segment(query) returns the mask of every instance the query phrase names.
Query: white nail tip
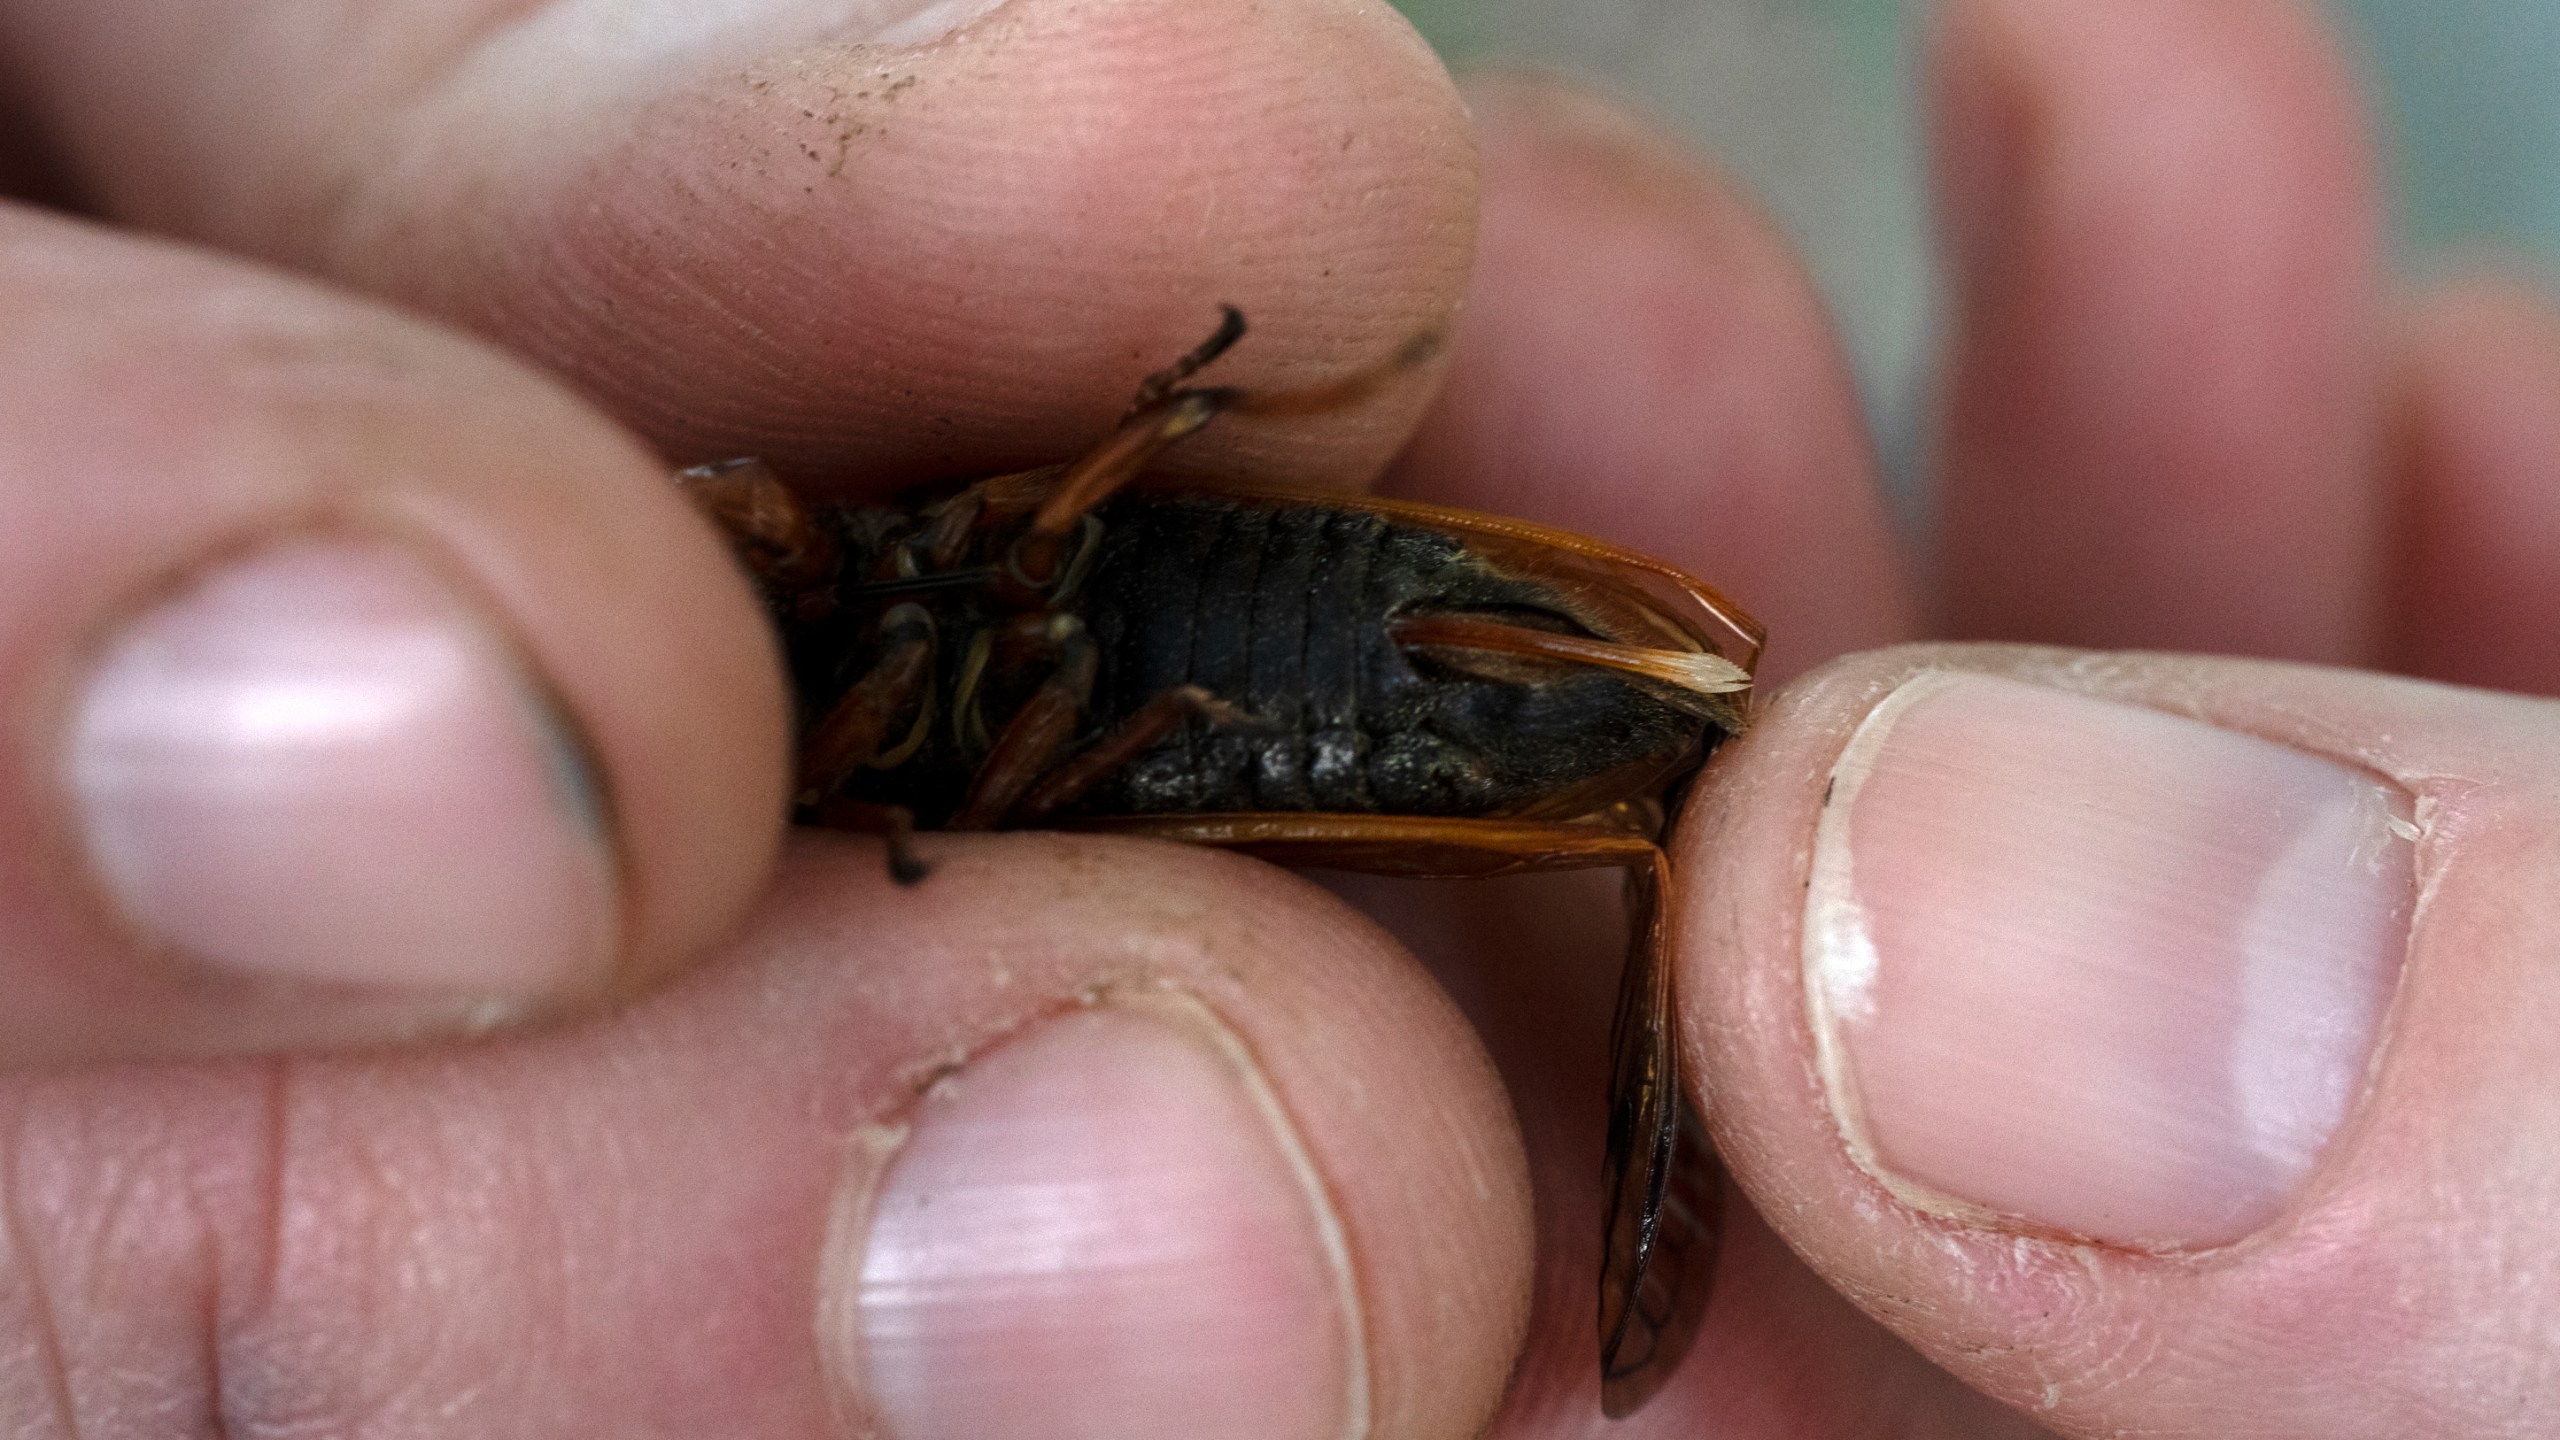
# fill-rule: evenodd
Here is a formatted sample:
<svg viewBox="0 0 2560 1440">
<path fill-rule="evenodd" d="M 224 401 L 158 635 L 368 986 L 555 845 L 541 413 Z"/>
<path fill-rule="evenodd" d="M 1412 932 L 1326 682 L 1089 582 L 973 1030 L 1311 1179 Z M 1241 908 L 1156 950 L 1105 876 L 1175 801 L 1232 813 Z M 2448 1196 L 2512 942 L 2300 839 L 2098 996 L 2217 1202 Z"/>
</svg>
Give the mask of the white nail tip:
<svg viewBox="0 0 2560 1440">
<path fill-rule="evenodd" d="M 1844 748 L 1829 779 L 1817 824 L 1802 946 L 1817 1063 L 1851 1149 L 1868 1169 L 1876 1169 L 1840 1039 L 1842 1027 L 1873 1021 L 1881 963 L 1868 914 L 1860 901 L 1847 824 L 1858 794 L 1897 718 L 1913 703 L 1940 688 L 1943 677 L 1924 674 L 1905 683 L 1867 714 Z"/>
<path fill-rule="evenodd" d="M 2239 996 L 2232 1049 L 2234 1107 L 2251 1148 L 2280 1173 L 2305 1172 L 2346 1112 L 2363 1077 L 2362 1067 L 2347 1060 L 2364 1052 L 2372 1021 L 2373 995 L 2388 979 L 2373 970 L 2384 961 L 2365 938 L 2390 924 L 2386 887 L 2340 887 L 2332 882 L 2341 856 L 2371 876 L 2407 859 L 2386 794 L 2374 783 L 2340 797 L 2309 818 L 2264 874 L 2239 929 Z"/>
</svg>

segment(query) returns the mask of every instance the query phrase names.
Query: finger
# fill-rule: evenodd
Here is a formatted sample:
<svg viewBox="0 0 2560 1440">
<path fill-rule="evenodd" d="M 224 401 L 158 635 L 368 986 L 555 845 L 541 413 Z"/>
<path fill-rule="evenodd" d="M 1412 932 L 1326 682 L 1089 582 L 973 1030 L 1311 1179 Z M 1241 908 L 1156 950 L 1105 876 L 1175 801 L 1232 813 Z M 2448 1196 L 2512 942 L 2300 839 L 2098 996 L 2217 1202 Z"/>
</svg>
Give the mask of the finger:
<svg viewBox="0 0 2560 1440">
<path fill-rule="evenodd" d="M 2343 672 L 2234 661 L 1942 646 L 1853 657 L 1790 691 L 1726 757 L 1723 779 L 1684 834 L 1690 995 L 1729 1160 L 1761 1209 L 1819 1272 L 1959 1376 L 2067 1434 L 2480 1436 L 2540 1433 L 2553 1425 L 2555 1295 L 2537 1276 L 2560 1183 L 2560 1079 L 2547 1038 L 2560 1012 L 2547 881 L 2560 846 L 2551 703 Z"/>
<path fill-rule="evenodd" d="M 1453 339 L 1443 395 L 1399 466 L 1393 488 L 1422 498 L 1535 518 L 1654 552 L 1721 587 L 1770 628 L 1770 674 L 1800 669 L 1842 650 L 1908 636 L 1908 589 L 1886 521 L 1846 365 L 1804 270 L 1769 221 L 1721 177 L 1616 106 L 1550 80 L 1499 74 L 1474 77 L 1467 87 L 1484 156 L 1484 206 L 1476 268 Z"/>
<path fill-rule="evenodd" d="M 2552 620 L 2560 611 L 2560 487 L 2553 482 L 2560 455 L 2560 314 L 2546 297 L 2512 282 L 2481 279 L 2450 287 L 2425 299 L 2411 325 L 2403 359 L 2394 448 L 2408 535 L 2392 616 L 2396 664 L 2415 673 L 2517 691 L 2560 694 L 2560 646 L 2553 643 Z"/>
<path fill-rule="evenodd" d="M 2354 86 L 2323 26 L 2292 0 L 2052 6 L 2029 0 L 1961 0 L 1945 10 L 1933 47 L 1940 178 L 1956 275 L 1955 354 L 1943 443 L 1943 529 L 1937 578 L 1944 620 L 1957 634 L 2347 660 L 2371 657 L 2382 572 L 2384 503 L 2373 465 L 2376 204 Z"/>
<path fill-rule="evenodd" d="M 654 464 L 607 424 L 517 364 L 390 314 L 235 266 L 15 209 L 0 218 L 0 624 L 0 986 L 0 1064 L 362 1042 L 506 1019 L 596 996 L 667 969 L 728 926 L 764 872 L 778 836 L 785 727 L 769 646 L 743 585 Z"/>
<path fill-rule="evenodd" d="M 1472 1436 L 1499 1387 L 1518 1322 L 1527 1255 L 1518 1145 L 1479 1051 L 1443 998 L 1382 937 L 1281 872 L 1204 850 L 1029 836 L 965 843 L 929 836 L 930 881 L 893 886 L 876 846 L 816 838 L 799 845 L 772 904 L 732 958 L 623 1014 L 576 1029 L 453 1053 L 22 1084 L 6 1098 L 14 1223 L 0 1297 L 51 1297 L 56 1409 L 110 1434 L 101 1416 L 215 1416 L 232 1432 L 797 1437 L 1271 1440 Z M 11 1414 L 42 1413 L 25 1372 L 0 1372 Z"/>
<path fill-rule="evenodd" d="M 302 0 L 232 17 L 219 66 L 205 63 L 193 4 L 17 5 L 18 51 L 48 57 L 34 92 L 85 178 L 115 212 L 326 272 L 455 319 L 557 370 L 674 456 L 695 461 L 757 450 L 787 466 L 874 488 L 1061 457 L 1104 431 L 1139 379 L 1210 331 L 1222 300 L 1243 308 L 1256 330 L 1219 378 L 1251 386 L 1328 378 L 1380 358 L 1444 317 L 1466 271 L 1474 170 L 1458 106 L 1431 52 L 1389 9 L 1345 0 L 1145 0 L 1098 6 L 1051 0 L 939 4 L 511 5 L 492 0 Z M 1276 476 L 1356 478 L 1381 466 L 1426 397 L 1416 385 L 1346 415 L 1204 438 L 1199 458 Z"/>
</svg>

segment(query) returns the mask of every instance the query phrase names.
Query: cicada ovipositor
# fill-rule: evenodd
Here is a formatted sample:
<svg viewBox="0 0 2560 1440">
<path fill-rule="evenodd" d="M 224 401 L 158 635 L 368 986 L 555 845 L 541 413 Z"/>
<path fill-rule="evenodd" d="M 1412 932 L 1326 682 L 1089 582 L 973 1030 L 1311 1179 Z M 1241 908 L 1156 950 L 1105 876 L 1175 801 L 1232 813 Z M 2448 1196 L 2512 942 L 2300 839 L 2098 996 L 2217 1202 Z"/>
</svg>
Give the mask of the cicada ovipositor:
<svg viewBox="0 0 2560 1440">
<path fill-rule="evenodd" d="M 1153 459 L 1221 414 L 1306 415 L 1357 403 L 1425 358 L 1422 342 L 1376 368 L 1314 391 L 1268 394 L 1186 383 L 1244 332 L 1231 307 L 1211 340 L 1144 382 L 1121 425 L 1074 462 L 989 478 L 907 506 L 863 507 L 805 501 L 758 461 L 688 469 L 679 479 L 730 535 L 780 626 L 800 708 L 799 816 L 808 822 L 885 830 L 900 878 L 921 878 L 906 830 L 1078 826 L 1215 844 L 1290 863 L 1419 876 L 1469 876 L 1603 866 L 1626 870 L 1634 930 L 1613 1023 L 1599 1327 L 1605 1407 L 1624 1415 L 1650 1395 L 1683 1353 L 1704 1304 L 1718 1237 L 1718 1169 L 1678 1077 L 1665 913 L 1672 878 L 1658 839 L 1707 754 L 1742 724 L 1760 628 L 1708 586 L 1646 556 L 1548 527 L 1427 505 L 1258 486 L 1150 481 Z"/>
</svg>

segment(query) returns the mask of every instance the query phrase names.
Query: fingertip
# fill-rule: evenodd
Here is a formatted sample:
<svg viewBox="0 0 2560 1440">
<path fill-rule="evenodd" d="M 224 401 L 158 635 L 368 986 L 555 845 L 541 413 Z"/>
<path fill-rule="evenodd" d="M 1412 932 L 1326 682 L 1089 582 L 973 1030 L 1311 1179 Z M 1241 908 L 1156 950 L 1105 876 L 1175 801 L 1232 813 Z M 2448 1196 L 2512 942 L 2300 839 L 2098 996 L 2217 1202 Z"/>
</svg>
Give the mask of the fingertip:
<svg viewBox="0 0 2560 1440">
<path fill-rule="evenodd" d="M 0 285 L 19 296 L 0 417 L 0 528 L 9 549 L 0 601 L 17 619 L 0 654 L 18 780 L 0 803 L 22 844 L 0 866 L 0 916 L 15 972 L 0 1050 L 15 1064 L 373 1042 L 470 1027 L 590 1002 L 697 953 L 741 911 L 778 841 L 784 722 L 777 678 L 752 600 L 654 463 L 591 412 L 513 363 L 377 310 L 194 255 L 33 216 L 12 216 L 0 245 Z"/>
<path fill-rule="evenodd" d="M 2536 950 L 2550 918 L 2508 871 L 2547 848 L 2547 703 L 2349 672 L 2245 661 L 1982 646 L 1927 646 L 1851 657 L 1792 686 L 1732 748 L 1678 840 L 1695 952 L 1685 968 L 1726 1157 L 1761 1211 L 1828 1281 L 1968 1383 L 2074 1431 L 2215 1429 L 2240 1414 L 2263 1427 L 2332 1434 L 2496 1433 L 2478 1386 L 2516 1383 L 2505 1336 L 2548 1324 L 2549 1306 L 2494 1279 L 2514 1232 L 2537 1230 L 2548 1167 L 2511 1144 L 2547 1122 Z"/>
<path fill-rule="evenodd" d="M 1256 862 L 1192 847 L 1029 834 L 996 838 L 925 836 L 936 871 L 922 886 L 893 887 L 874 847 L 814 839 L 796 846 L 744 958 L 772 994 L 842 992 L 848 947 L 869 958 L 858 1009 L 828 1027 L 868 1057 L 852 1079 L 879 1145 L 845 1154 L 821 1283 L 821 1345 L 848 1409 L 903 1435 L 1457 1437 L 1477 1434 L 1515 1353 L 1529 1283 L 1529 1207 L 1517 1133 L 1481 1049 L 1448 1002 L 1388 939 L 1301 880 Z"/>
<path fill-rule="evenodd" d="M 565 741 L 594 771 L 596 804 L 617 858 L 622 906 L 608 992 L 643 986 L 701 954 L 730 930 L 765 880 L 781 842 L 788 776 L 789 708 L 771 628 L 724 544 L 684 500 L 661 462 L 576 398 L 504 357 L 486 356 L 485 382 L 526 393 L 504 402 L 494 387 L 478 397 L 510 416 L 451 426 L 473 434 L 441 455 L 419 444 L 430 481 L 378 487 L 362 497 L 366 512 L 435 553 L 492 610 L 562 714 Z"/>
<path fill-rule="evenodd" d="M 706 41 L 689 64 L 657 63 L 646 86 L 602 92 L 532 155 L 458 144 L 478 126 L 521 123 L 513 108 L 472 107 L 488 77 L 451 97 L 402 187 L 362 193 L 329 266 L 465 322 L 550 366 L 682 461 L 758 452 L 799 475 L 879 494 L 916 481 L 1059 460 L 1105 432 L 1138 381 L 1209 333 L 1224 302 L 1241 308 L 1254 331 L 1217 372 L 1219 382 L 1279 389 L 1314 384 L 1375 363 L 1444 319 L 1462 286 L 1472 233 L 1474 161 L 1461 110 L 1438 61 L 1391 9 L 1332 0 L 1087 5 L 1014 0 L 920 44 L 825 32 L 772 36 L 746 57 Z M 1383 465 L 1428 394 L 1410 385 L 1344 414 L 1299 423 L 1221 426 L 1180 461 L 1275 479 L 1359 481 Z M 489 230 L 421 226 L 418 217 L 453 192 L 504 195 Z M 529 43 L 510 51 L 509 74 L 584 62 Z"/>
</svg>

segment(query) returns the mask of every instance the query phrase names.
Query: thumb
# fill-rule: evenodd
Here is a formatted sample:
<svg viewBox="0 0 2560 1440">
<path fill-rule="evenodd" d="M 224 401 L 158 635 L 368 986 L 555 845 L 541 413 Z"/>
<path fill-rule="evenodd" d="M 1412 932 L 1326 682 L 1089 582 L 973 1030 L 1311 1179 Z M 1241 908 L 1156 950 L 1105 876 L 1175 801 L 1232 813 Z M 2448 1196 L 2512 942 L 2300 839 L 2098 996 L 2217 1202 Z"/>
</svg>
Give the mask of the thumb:
<svg viewBox="0 0 2560 1440">
<path fill-rule="evenodd" d="M 372 1044 L 575 1009 L 659 980 L 730 928 L 764 881 L 780 837 L 787 720 L 778 671 L 751 596 L 655 459 L 524 366 L 385 310 L 219 259 L 24 210 L 0 212 L 0 595 L 0 1067 Z"/>
<path fill-rule="evenodd" d="M 1790 690 L 1732 753 L 1681 837 L 1689 886 L 1686 969 L 1720 1141 L 1761 1211 L 1835 1286 L 1962 1378 L 2068 1435 L 2458 1437 L 2551 1434 L 2560 1417 L 2560 1000 L 2560 902 L 2560 708 L 2543 701 L 2360 674 L 2245 661 L 1971 646 L 1904 648 L 1847 658 Z"/>
</svg>

